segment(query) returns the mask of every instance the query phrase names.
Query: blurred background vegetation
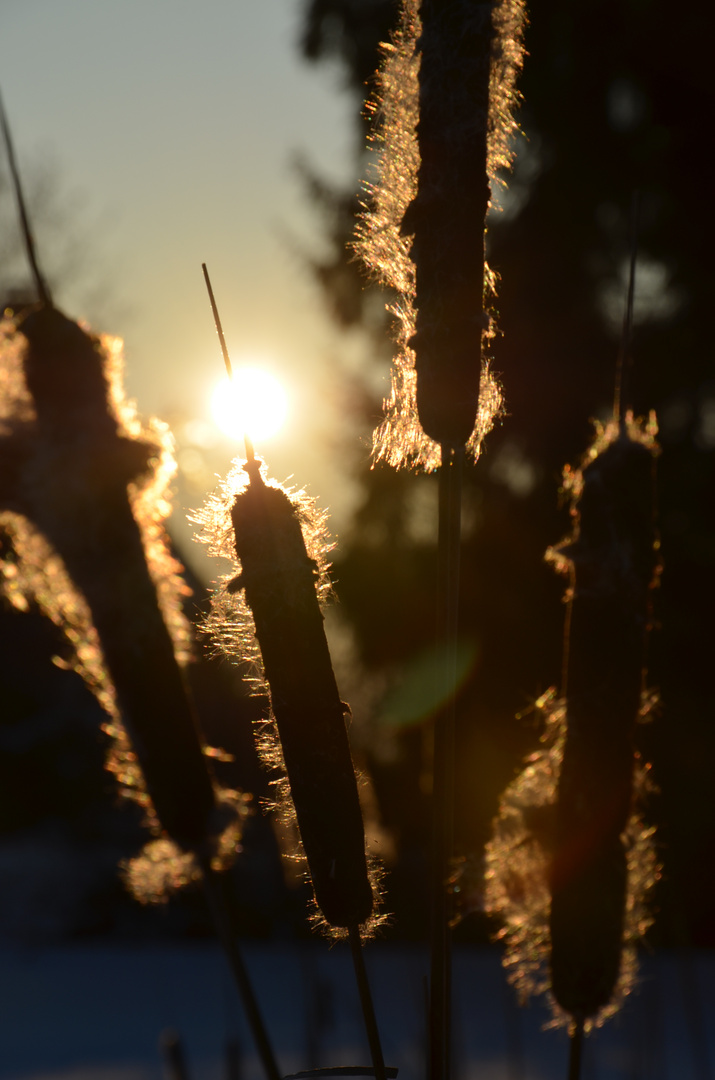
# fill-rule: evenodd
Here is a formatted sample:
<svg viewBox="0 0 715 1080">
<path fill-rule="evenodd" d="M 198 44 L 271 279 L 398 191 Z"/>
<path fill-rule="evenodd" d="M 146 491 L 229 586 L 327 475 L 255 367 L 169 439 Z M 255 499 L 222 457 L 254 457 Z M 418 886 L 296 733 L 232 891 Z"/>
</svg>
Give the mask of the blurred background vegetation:
<svg viewBox="0 0 715 1080">
<path fill-rule="evenodd" d="M 707 143 L 715 96 L 707 71 L 715 14 L 694 7 L 675 12 L 655 0 L 546 1 L 530 12 L 514 172 L 489 221 L 488 260 L 500 276 L 494 366 L 504 386 L 507 413 L 466 478 L 462 572 L 457 849 L 464 857 L 462 938 L 485 942 L 491 930 L 480 913 L 481 854 L 501 792 L 539 738 L 533 700 L 561 678 L 564 584 L 543 561 L 544 551 L 569 530 L 568 512 L 558 499 L 562 467 L 578 461 L 591 439 L 591 419 L 610 415 L 626 285 L 632 192 L 639 190 L 641 206 L 631 396 L 636 415 L 655 408 L 660 426 L 659 521 L 664 568 L 650 650 L 649 683 L 660 690 L 661 710 L 639 733 L 658 786 L 647 815 L 656 823 L 664 872 L 655 902 L 659 912 L 650 938 L 659 945 L 715 945 L 715 802 L 712 779 L 715 744 L 711 624 L 715 601 L 715 371 L 712 336 L 715 165 Z M 330 617 L 342 692 L 354 707 L 353 742 L 371 784 L 373 813 L 392 852 L 386 890 L 394 937 L 424 936 L 427 918 L 429 714 L 420 677 L 436 661 L 433 651 L 436 566 L 436 479 L 369 466 L 366 455 L 341 447 L 361 492 L 354 518 L 341 537 L 334 564 L 339 607 Z M 49 662 L 64 646 L 38 616 L 5 611 L 2 615 L 0 830 L 7 875 L 34 881 L 36 924 L 21 888 L 13 910 L 0 910 L 5 925 L 44 933 L 207 933 L 200 897 L 185 897 L 159 912 L 140 912 L 123 898 L 112 868 L 140 844 L 139 815 L 128 808 L 118 813 L 110 777 L 98 768 L 103 752 L 97 707 L 76 677 Z M 316 276 L 329 318 L 374 356 L 374 368 L 358 372 L 346 362 L 341 401 L 350 438 L 357 427 L 367 441 L 380 412 L 379 380 L 391 356 L 385 294 L 369 285 L 349 250 L 361 183 L 369 171 L 363 106 L 379 51 L 397 17 L 397 4 L 383 0 L 316 0 L 303 4 L 301 50 L 307 64 L 339 64 L 354 104 L 354 183 L 339 187 L 303 159 L 296 170 L 322 231 L 321 256 L 305 253 L 303 269 Z M 192 669 L 193 688 L 208 740 L 235 754 L 224 778 L 262 796 L 268 788 L 251 746 L 250 721 L 259 709 L 230 667 L 204 656 Z M 260 935 L 303 932 L 304 890 L 283 883 L 272 833 L 258 814 L 247 833 L 245 858 L 236 864 L 245 899 L 245 929 Z M 62 900 L 67 903 L 53 922 L 46 913 Z M 198 607 L 205 601 L 202 584 L 194 580 Z"/>
</svg>

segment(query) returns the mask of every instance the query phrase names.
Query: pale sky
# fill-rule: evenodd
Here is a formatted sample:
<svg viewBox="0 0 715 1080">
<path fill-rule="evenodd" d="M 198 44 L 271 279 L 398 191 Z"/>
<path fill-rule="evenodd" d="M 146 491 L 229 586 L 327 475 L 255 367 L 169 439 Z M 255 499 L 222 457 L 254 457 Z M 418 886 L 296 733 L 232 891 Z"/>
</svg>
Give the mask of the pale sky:
<svg viewBox="0 0 715 1080">
<path fill-rule="evenodd" d="M 263 453 L 276 480 L 292 476 L 333 512 L 333 528 L 345 527 L 354 495 L 335 444 L 345 440 L 338 406 L 341 364 L 354 369 L 362 344 L 344 342 L 332 328 L 316 288 L 297 251 L 321 244 L 316 221 L 290 164 L 299 152 L 325 177 L 353 182 L 353 105 L 341 88 L 339 70 L 304 64 L 297 49 L 302 0 L 0 0 L 0 84 L 34 218 L 39 255 L 57 306 L 72 317 L 88 317 L 94 328 L 125 338 L 127 387 L 143 415 L 155 414 L 171 422 L 182 446 L 190 433 L 212 436 L 201 424 L 185 428 L 184 421 L 210 421 L 209 392 L 224 371 L 199 264 L 207 261 L 234 365 L 253 358 L 284 380 L 292 409 L 282 437 L 257 450 Z M 209 472 L 197 486 L 228 470 L 232 448 L 223 442 L 205 459 Z M 180 487 L 177 519 L 203 498 Z M 3 150 L 0 171 L 7 174 Z"/>
</svg>

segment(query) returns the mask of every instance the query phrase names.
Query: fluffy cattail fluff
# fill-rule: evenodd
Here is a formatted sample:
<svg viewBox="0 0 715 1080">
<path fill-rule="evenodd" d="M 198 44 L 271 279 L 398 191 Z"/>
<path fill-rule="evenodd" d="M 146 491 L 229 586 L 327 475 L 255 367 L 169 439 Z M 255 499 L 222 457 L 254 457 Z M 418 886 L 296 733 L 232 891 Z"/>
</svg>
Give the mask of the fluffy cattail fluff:
<svg viewBox="0 0 715 1080">
<path fill-rule="evenodd" d="M 188 877 L 198 872 L 192 857 L 211 858 L 222 847 L 235 847 L 235 830 L 243 813 L 240 800 L 229 795 L 218 803 L 179 664 L 188 655 L 189 631 L 180 607 L 184 585 L 167 545 L 162 522 L 169 510 L 165 489 L 173 469 L 168 432 L 158 424 L 142 428 L 132 407 L 123 400 L 120 341 L 96 337 L 49 305 L 43 305 L 16 322 L 6 320 L 2 327 L 1 481 L 0 520 L 15 549 L 2 568 L 6 594 L 18 608 L 32 600 L 63 629 L 75 653 L 75 665 L 113 718 L 108 728 L 117 745 L 110 766 L 147 808 L 149 815 L 185 854 Z M 153 849 L 149 859 L 156 882 L 157 851 Z M 176 878 L 176 868 L 166 867 L 170 878 Z M 219 837 L 230 820 L 229 836 Z M 179 853 L 164 841 L 162 850 Z"/>
<path fill-rule="evenodd" d="M 401 295 L 392 310 L 398 325 L 398 354 L 394 363 L 391 396 L 385 403 L 386 418 L 375 434 L 374 456 L 397 466 L 411 463 L 431 470 L 440 464 L 440 443 L 457 449 L 467 445 L 474 458 L 501 405 L 499 389 L 482 354 L 482 344 L 494 334 L 486 307 L 495 280 L 484 260 L 485 217 L 490 203 L 490 180 L 510 162 L 509 140 L 516 128 L 510 112 L 515 100 L 515 79 L 522 60 L 523 3 L 519 0 L 476 3 L 471 0 L 421 0 L 405 0 L 401 27 L 386 51 L 377 96 L 369 107 L 382 121 L 375 139 L 383 144 L 377 185 L 368 187 L 369 203 L 358 230 L 356 249 L 376 277 Z"/>
<path fill-rule="evenodd" d="M 320 602 L 330 589 L 327 573 L 324 521 L 305 494 L 289 495 L 280 487 L 265 483 L 255 459 L 231 472 L 221 496 L 216 497 L 198 518 L 212 553 L 239 560 L 240 572 L 217 593 L 209 631 L 228 653 L 248 661 L 257 661 L 256 638 L 270 699 L 271 716 L 280 744 L 269 736 L 260 741 L 269 764 L 283 764 L 318 907 L 328 924 L 339 931 L 360 925 L 364 930 L 374 923 L 374 880 L 367 867 L 362 816 L 345 723 L 347 707 L 340 699 L 326 641 Z"/>
<path fill-rule="evenodd" d="M 658 873 L 651 829 L 644 827 L 638 806 L 648 788 L 649 767 L 641 763 L 635 748 L 635 725 L 650 709 L 654 699 L 644 691 L 646 639 L 651 617 L 651 594 L 658 575 L 654 506 L 655 419 L 638 425 L 629 414 L 623 423 L 613 422 L 599 431 L 579 470 L 565 470 L 565 487 L 571 498 L 574 532 L 569 539 L 546 555 L 569 578 L 564 700 L 548 695 L 539 704 L 547 719 L 542 749 L 531 757 L 520 777 L 507 789 L 488 849 L 487 907 L 503 921 L 511 979 L 523 995 L 546 989 L 558 1020 L 571 1020 L 587 1028 L 611 1015 L 631 988 L 635 972 L 635 945 L 650 923 L 644 900 Z"/>
</svg>

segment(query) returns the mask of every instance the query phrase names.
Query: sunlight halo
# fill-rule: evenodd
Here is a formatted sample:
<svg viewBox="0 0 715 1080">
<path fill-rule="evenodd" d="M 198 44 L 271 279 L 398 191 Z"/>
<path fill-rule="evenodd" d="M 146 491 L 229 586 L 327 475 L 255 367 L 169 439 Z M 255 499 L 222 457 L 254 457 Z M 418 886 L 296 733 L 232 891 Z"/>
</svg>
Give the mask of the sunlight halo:
<svg viewBox="0 0 715 1080">
<path fill-rule="evenodd" d="M 285 422 L 288 410 L 288 399 L 284 389 L 276 377 L 261 368 L 253 366 L 242 366 L 234 369 L 232 382 L 225 376 L 216 384 L 211 394 L 211 414 L 215 423 L 226 436 L 239 442 L 247 432 L 253 442 L 260 443 L 276 435 Z"/>
</svg>

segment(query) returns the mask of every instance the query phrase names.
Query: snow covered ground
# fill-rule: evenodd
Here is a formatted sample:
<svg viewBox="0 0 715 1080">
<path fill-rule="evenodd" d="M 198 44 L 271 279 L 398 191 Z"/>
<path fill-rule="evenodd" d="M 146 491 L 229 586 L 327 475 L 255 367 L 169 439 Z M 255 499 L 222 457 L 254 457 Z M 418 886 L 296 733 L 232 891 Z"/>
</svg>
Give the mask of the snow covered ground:
<svg viewBox="0 0 715 1080">
<path fill-rule="evenodd" d="M 0 949 L 0 1080 L 160 1080 L 167 1076 L 159 1047 L 162 1032 L 175 1031 L 181 1039 L 190 1080 L 229 1080 L 225 1047 L 230 1040 L 240 1045 L 241 1080 L 263 1080 L 224 958 L 214 944 L 148 945 L 100 944 Z M 683 953 L 644 958 L 639 987 L 620 1015 L 586 1042 L 582 1080 L 708 1080 L 715 1062 L 715 954 Z M 369 1061 L 348 950 L 317 943 L 306 945 L 250 945 L 244 950 L 282 1071 L 286 1073 L 325 1065 L 367 1065 Z M 455 1080 L 566 1080 L 567 1040 L 564 1032 L 540 1030 L 549 1017 L 537 1006 L 518 1010 L 504 980 L 497 951 L 460 949 L 455 956 L 454 999 Z M 424 1001 L 428 954 L 419 948 L 376 944 L 366 951 L 387 1064 L 399 1067 L 399 1080 L 424 1080 Z"/>
</svg>

